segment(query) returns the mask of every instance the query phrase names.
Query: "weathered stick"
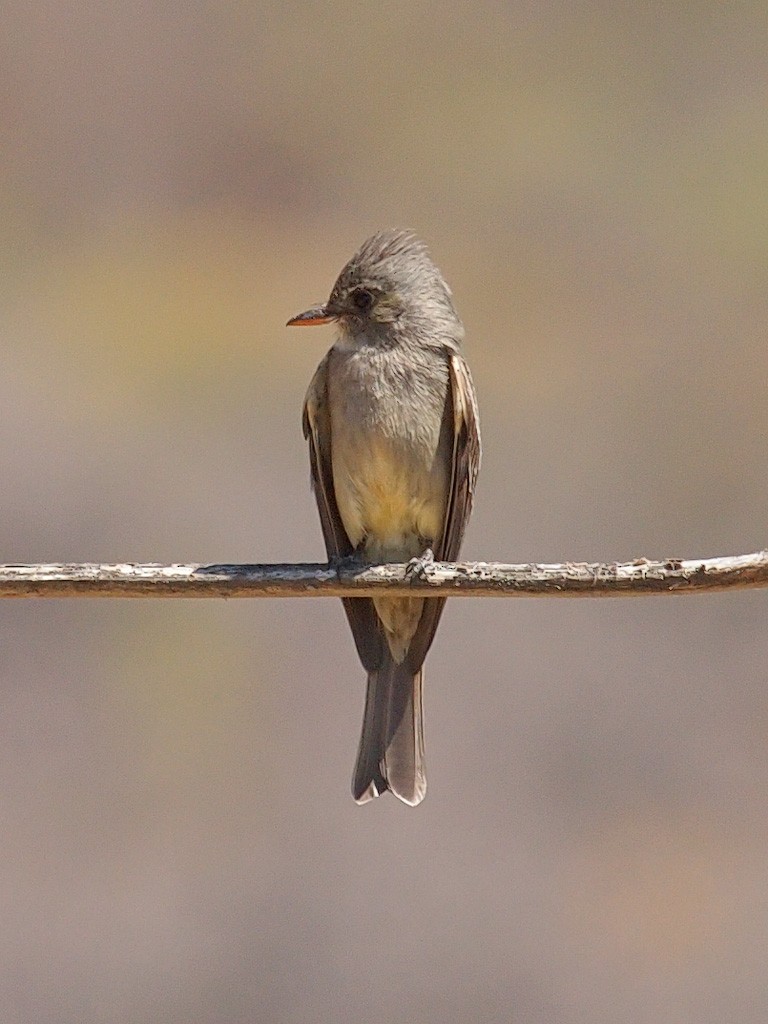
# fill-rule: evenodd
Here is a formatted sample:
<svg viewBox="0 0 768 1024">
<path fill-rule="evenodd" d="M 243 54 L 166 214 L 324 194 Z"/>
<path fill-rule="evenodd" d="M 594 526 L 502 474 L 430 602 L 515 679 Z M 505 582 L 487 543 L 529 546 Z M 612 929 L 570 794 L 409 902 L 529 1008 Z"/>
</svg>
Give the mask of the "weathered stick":
<svg viewBox="0 0 768 1024">
<path fill-rule="evenodd" d="M 331 567 L 324 564 L 201 565 L 117 564 L 52 564 L 0 565 L 0 597 L 176 597 L 369 597 L 378 595 L 405 596 L 417 593 L 425 596 L 484 597 L 541 596 L 581 597 L 637 596 L 643 594 L 681 594 L 768 587 L 768 550 L 747 555 L 703 559 L 651 561 L 643 558 L 627 563 L 502 564 L 498 563 L 432 563 L 420 573 L 412 573 L 402 564 L 370 566 L 345 564 Z"/>
</svg>

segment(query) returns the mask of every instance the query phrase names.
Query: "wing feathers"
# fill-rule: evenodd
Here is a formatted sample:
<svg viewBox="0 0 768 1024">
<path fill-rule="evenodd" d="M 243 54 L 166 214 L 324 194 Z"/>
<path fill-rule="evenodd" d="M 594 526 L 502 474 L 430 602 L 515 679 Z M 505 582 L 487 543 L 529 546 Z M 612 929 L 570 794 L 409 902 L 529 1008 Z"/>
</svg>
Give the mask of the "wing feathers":
<svg viewBox="0 0 768 1024">
<path fill-rule="evenodd" d="M 327 375 L 329 358 L 327 354 L 314 375 L 309 387 L 303 411 L 303 435 L 309 440 L 311 478 L 319 513 L 328 558 L 342 558 L 353 554 L 353 548 L 344 528 L 335 498 L 332 473 L 331 452 L 331 427 L 327 404 Z M 343 598 L 342 602 L 352 631 L 359 656 L 367 671 L 375 671 L 381 663 L 384 640 L 383 631 L 372 600 L 364 598 Z"/>
<path fill-rule="evenodd" d="M 445 415 L 453 417 L 454 431 L 450 486 L 443 533 L 433 553 L 438 561 L 453 561 L 457 558 L 471 511 L 480 460 L 481 445 L 475 392 L 469 368 L 459 353 L 451 351 L 448 355 L 450 390 Z M 406 657 L 407 664 L 414 673 L 419 670 L 433 640 L 445 603 L 445 598 L 435 598 L 424 601 L 424 610 Z"/>
</svg>

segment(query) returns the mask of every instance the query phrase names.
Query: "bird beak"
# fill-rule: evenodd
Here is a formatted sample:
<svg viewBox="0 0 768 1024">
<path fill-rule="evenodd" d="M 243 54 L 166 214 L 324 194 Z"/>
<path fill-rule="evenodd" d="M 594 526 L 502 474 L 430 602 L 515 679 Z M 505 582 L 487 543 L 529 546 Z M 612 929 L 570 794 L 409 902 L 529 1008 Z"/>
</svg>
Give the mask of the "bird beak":
<svg viewBox="0 0 768 1024">
<path fill-rule="evenodd" d="M 286 326 L 310 326 L 326 324 L 335 319 L 334 315 L 330 313 L 326 305 L 318 305 L 307 310 L 293 317 L 287 322 Z"/>
</svg>

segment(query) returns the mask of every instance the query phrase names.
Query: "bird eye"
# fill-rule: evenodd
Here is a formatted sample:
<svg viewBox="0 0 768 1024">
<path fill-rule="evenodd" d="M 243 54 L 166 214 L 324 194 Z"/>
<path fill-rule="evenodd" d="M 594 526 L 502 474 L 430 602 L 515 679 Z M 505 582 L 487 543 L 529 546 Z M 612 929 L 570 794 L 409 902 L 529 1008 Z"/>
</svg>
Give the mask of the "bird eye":
<svg viewBox="0 0 768 1024">
<path fill-rule="evenodd" d="M 373 294 L 367 289 L 363 288 L 358 288 L 353 291 L 351 296 L 352 302 L 356 309 L 362 312 L 366 312 L 370 310 L 373 304 L 374 298 Z"/>
</svg>

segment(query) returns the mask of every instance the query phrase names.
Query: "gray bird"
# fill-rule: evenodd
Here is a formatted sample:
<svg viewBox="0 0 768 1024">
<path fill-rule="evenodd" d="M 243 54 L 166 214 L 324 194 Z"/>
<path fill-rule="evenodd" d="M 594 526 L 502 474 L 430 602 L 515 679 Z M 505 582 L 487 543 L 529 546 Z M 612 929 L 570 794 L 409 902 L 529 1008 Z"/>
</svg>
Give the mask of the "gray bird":
<svg viewBox="0 0 768 1024">
<path fill-rule="evenodd" d="M 336 342 L 320 364 L 310 384 L 303 411 L 303 430 L 309 442 L 312 482 L 329 559 L 355 557 L 366 562 L 409 562 L 415 571 L 432 559 L 456 561 L 470 513 L 480 459 L 480 441 L 476 397 L 470 373 L 461 353 L 464 330 L 453 304 L 451 292 L 421 241 L 405 230 L 388 230 L 370 237 L 342 270 L 327 302 L 290 319 L 288 326 L 336 323 L 339 331 Z M 426 791 L 422 713 L 423 662 L 435 635 L 445 598 L 342 598 L 360 658 L 368 674 L 364 720 L 352 787 L 355 800 L 363 804 L 389 789 L 405 804 L 418 805 Z"/>
</svg>

